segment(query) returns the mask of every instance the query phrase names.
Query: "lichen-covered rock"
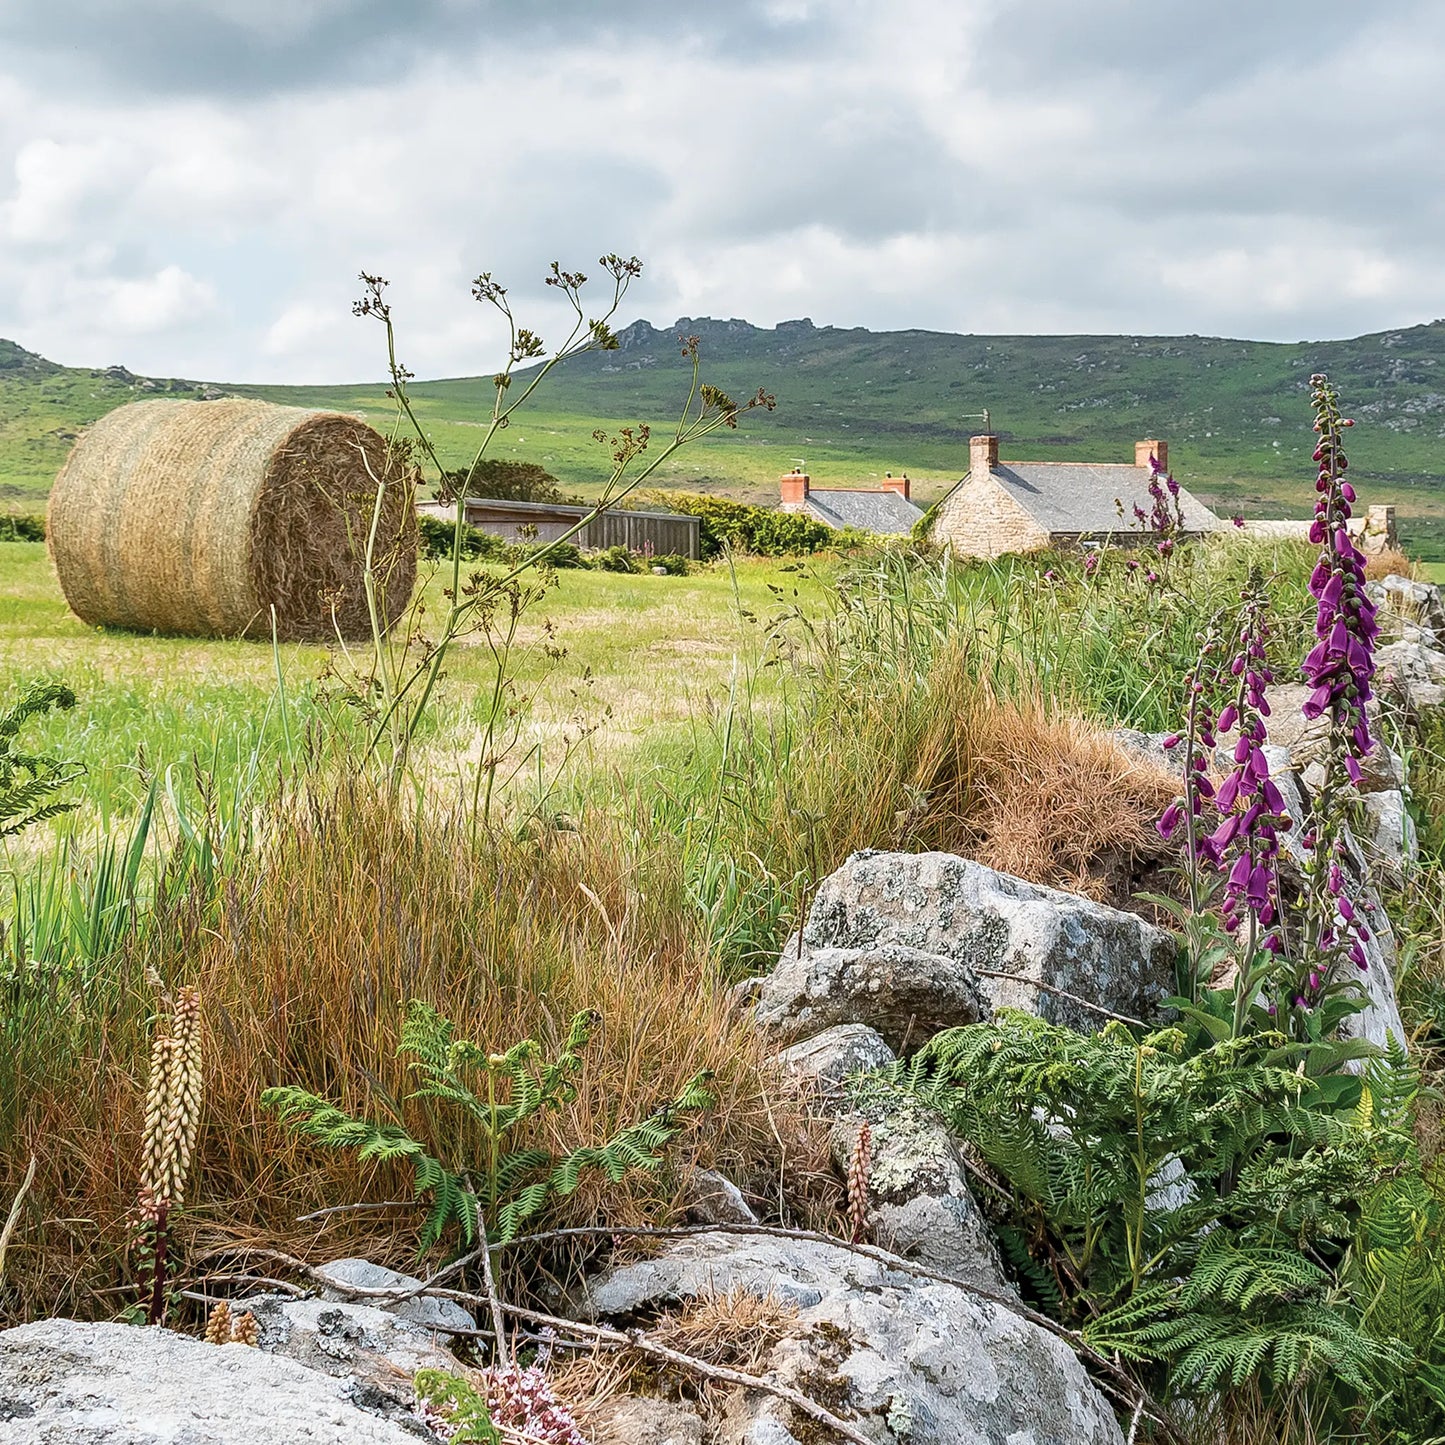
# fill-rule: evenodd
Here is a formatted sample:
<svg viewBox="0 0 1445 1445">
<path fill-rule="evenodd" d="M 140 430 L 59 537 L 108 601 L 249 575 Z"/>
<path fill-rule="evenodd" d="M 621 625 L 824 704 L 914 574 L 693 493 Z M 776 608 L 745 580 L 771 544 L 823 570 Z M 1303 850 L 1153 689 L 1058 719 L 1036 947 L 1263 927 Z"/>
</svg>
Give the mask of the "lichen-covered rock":
<svg viewBox="0 0 1445 1445">
<path fill-rule="evenodd" d="M 366 1390 L 241 1344 L 217 1346 L 166 1330 L 52 1319 L 0 1332 L 0 1445 L 299 1445 L 412 1445 L 436 1438 L 412 1417 L 388 1419 L 367 1410 Z"/>
<path fill-rule="evenodd" d="M 846 1024 L 833 1027 L 781 1051 L 776 1057 L 786 1076 L 816 1098 L 826 1102 L 842 1100 L 845 1082 L 854 1074 L 879 1068 L 894 1061 L 896 1055 L 877 1031 L 863 1024 Z"/>
<path fill-rule="evenodd" d="M 1378 648 L 1375 654 L 1376 672 L 1376 691 L 1381 694 L 1398 693 L 1410 708 L 1422 713 L 1445 704 L 1445 651 L 1413 642 L 1401 641 Z"/>
<path fill-rule="evenodd" d="M 252 1311 L 259 1326 L 259 1348 L 334 1378 L 351 1380 L 373 1392 L 372 1399 L 379 1405 L 385 1397 L 407 1409 L 413 1402 L 412 1379 L 419 1369 L 456 1370 L 459 1362 L 443 1344 L 449 1338 L 388 1311 L 367 1304 L 269 1294 L 247 1298 L 234 1306 Z"/>
<path fill-rule="evenodd" d="M 893 1047 L 922 1045 L 935 1019 L 938 1027 L 967 1021 L 966 971 L 977 973 L 979 989 L 994 1007 L 1018 1007 L 1086 1032 L 1100 1027 L 1100 1015 L 1024 982 L 987 978 L 985 968 L 1054 986 L 1112 1011 L 1147 1019 L 1174 990 L 1174 938 L 1136 916 L 1064 892 L 1024 882 L 967 859 L 944 853 L 906 853 L 858 852 L 821 884 L 803 930 L 788 943 L 773 979 L 766 980 L 758 1009 L 772 1002 L 769 1018 L 799 1017 L 799 1000 L 814 1018 L 828 980 L 809 980 L 810 959 L 831 950 L 858 954 L 895 946 L 953 962 L 955 970 L 914 959 L 919 975 L 907 978 L 901 957 L 893 973 L 906 994 L 894 999 L 881 984 L 876 992 L 854 991 L 845 1008 L 825 1022 L 863 1022 L 877 1029 Z M 937 1005 L 927 1006 L 934 980 L 938 979 Z"/>
<path fill-rule="evenodd" d="M 878 1032 L 893 1049 L 916 1048 L 941 1029 L 976 1022 L 989 1012 L 978 980 L 967 961 L 887 941 L 864 947 L 788 947 L 773 972 L 764 979 L 753 1018 L 759 1027 L 785 1038 L 801 1038 L 838 1024 L 863 1023 Z"/>
<path fill-rule="evenodd" d="M 1388 635 L 1397 635 L 1412 626 L 1429 634 L 1436 643 L 1445 644 L 1445 601 L 1438 586 L 1392 574 L 1379 581 L 1366 583 L 1366 592 L 1376 607 L 1382 632 Z"/>
<path fill-rule="evenodd" d="M 1347 961 L 1340 965 L 1342 976 L 1358 979 L 1364 991 L 1368 1004 L 1363 1011 L 1344 1020 L 1340 1032 L 1345 1037 L 1364 1038 L 1384 1048 L 1390 1038 L 1403 1047 L 1408 1043 L 1408 1035 L 1400 1015 L 1395 990 L 1394 974 L 1397 963 L 1397 950 L 1392 928 L 1384 909 L 1375 896 L 1367 891 L 1360 898 L 1366 906 L 1371 936 L 1364 946 L 1368 967 L 1361 971 Z"/>
<path fill-rule="evenodd" d="M 957 1142 L 934 1114 L 916 1105 L 903 1101 L 886 1109 L 874 1106 L 838 1117 L 829 1136 L 834 1165 L 846 1178 L 865 1116 L 870 1128 L 870 1163 L 866 1217 L 869 1238 L 880 1246 L 939 1271 L 997 1293 L 1012 1293 L 990 1231 L 971 1193 Z"/>
<path fill-rule="evenodd" d="M 334 1283 L 336 1288 L 322 1287 L 322 1298 L 336 1300 L 358 1299 L 352 1290 L 390 1290 L 402 1295 L 421 1286 L 421 1280 L 360 1258 L 351 1257 L 328 1262 L 318 1268 L 317 1273 Z M 425 1328 L 445 1332 L 458 1330 L 469 1331 L 477 1328 L 474 1317 L 453 1300 L 416 1296 L 388 1300 L 380 1296 L 360 1296 L 361 1301 L 375 1308 L 384 1310 Z"/>
<path fill-rule="evenodd" d="M 1269 744 L 1284 753 L 1289 769 L 1302 774 L 1305 784 L 1313 790 L 1323 778 L 1322 762 L 1326 755 L 1331 724 L 1328 717 L 1307 719 L 1302 712 L 1311 690 L 1302 684 L 1276 684 L 1269 691 L 1271 714 L 1268 720 Z M 1364 761 L 1360 792 L 1399 789 L 1403 782 L 1403 760 L 1380 740 L 1380 705 L 1373 699 L 1366 708 L 1378 742 Z M 1217 756 L 1220 773 L 1233 766 L 1232 755 L 1237 732 L 1219 734 Z M 1279 773 L 1278 758 L 1271 754 L 1271 772 Z"/>
<path fill-rule="evenodd" d="M 741 1286 L 764 1296 L 770 1291 L 799 1305 L 798 1325 L 774 1348 L 764 1368 L 775 1378 L 809 1395 L 827 1380 L 830 1408 L 853 1417 L 857 1429 L 884 1445 L 1119 1445 L 1124 1439 L 1112 1412 L 1064 1342 L 1003 1306 L 962 1288 L 906 1276 L 843 1248 L 814 1242 L 713 1235 L 677 1242 L 661 1255 L 610 1271 L 591 1282 L 577 1308 L 587 1318 L 631 1316 Z M 817 1433 L 777 1398 L 755 1396 L 748 1399 L 749 1422 L 733 1437 L 759 1445 L 779 1445 Z"/>
</svg>

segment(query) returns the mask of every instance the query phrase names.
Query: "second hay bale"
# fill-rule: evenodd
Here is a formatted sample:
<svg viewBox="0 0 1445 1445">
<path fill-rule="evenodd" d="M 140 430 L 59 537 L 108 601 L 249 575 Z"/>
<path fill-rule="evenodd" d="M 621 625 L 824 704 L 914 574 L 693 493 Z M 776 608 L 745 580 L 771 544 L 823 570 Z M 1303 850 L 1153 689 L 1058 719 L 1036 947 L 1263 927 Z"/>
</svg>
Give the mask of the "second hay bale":
<svg viewBox="0 0 1445 1445">
<path fill-rule="evenodd" d="M 66 600 L 84 622 L 160 632 L 210 636 L 270 636 L 272 607 L 282 640 L 365 637 L 371 629 L 362 573 L 379 480 L 386 482 L 375 551 L 385 622 L 393 624 L 408 604 L 416 573 L 416 532 L 411 479 L 379 434 L 354 417 L 238 399 L 210 402 L 150 401 L 124 406 L 97 421 L 79 440 L 51 491 L 48 540 Z"/>
</svg>

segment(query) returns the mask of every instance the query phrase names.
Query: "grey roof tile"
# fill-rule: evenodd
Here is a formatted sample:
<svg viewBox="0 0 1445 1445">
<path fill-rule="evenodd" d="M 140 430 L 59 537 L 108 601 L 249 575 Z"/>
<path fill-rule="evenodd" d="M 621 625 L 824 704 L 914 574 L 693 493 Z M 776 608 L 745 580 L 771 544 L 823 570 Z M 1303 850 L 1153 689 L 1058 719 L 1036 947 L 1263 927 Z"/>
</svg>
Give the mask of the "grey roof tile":
<svg viewBox="0 0 1445 1445">
<path fill-rule="evenodd" d="M 992 477 L 1049 532 L 1102 534 L 1140 530 L 1132 509 L 1137 504 L 1148 514 L 1154 504 L 1147 490 L 1149 474 L 1144 468 L 1123 464 L 999 462 L 992 470 Z M 1218 517 L 1182 487 L 1179 494 L 1186 532 L 1213 531 L 1222 525 Z"/>
<path fill-rule="evenodd" d="M 808 514 L 830 526 L 837 528 L 849 526 L 881 534 L 907 534 L 923 515 L 923 511 L 896 492 L 847 489 L 824 489 L 814 488 L 809 491 L 805 507 Z"/>
</svg>

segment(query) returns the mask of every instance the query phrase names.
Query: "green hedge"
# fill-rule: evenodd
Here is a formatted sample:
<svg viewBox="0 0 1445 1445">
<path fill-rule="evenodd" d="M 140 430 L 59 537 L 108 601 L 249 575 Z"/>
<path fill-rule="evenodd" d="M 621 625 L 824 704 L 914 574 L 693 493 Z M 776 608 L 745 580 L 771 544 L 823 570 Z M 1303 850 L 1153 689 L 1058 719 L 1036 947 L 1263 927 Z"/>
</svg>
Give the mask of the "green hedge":
<svg viewBox="0 0 1445 1445">
<path fill-rule="evenodd" d="M 700 549 L 703 560 L 715 559 L 729 545 L 733 550 L 761 556 L 794 556 L 815 553 L 840 544 L 847 545 L 855 539 L 803 514 L 791 513 L 707 495 L 667 491 L 654 491 L 641 495 L 640 500 L 700 518 Z"/>
<path fill-rule="evenodd" d="M 46 537 L 45 517 L 41 515 L 6 514 L 0 516 L 0 541 L 44 541 Z"/>
</svg>

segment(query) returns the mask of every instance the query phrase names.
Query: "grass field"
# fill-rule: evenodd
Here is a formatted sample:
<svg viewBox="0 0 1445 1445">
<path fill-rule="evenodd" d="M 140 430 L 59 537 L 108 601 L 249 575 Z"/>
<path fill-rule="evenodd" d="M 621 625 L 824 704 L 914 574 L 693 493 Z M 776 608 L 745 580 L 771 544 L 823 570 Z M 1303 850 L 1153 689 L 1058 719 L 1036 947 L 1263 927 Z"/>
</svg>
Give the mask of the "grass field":
<svg viewBox="0 0 1445 1445">
<path fill-rule="evenodd" d="M 10 695 L 31 678 L 64 680 L 80 697 L 74 714 L 55 714 L 26 734 L 39 748 L 86 762 L 85 795 L 96 816 L 132 812 L 145 792 L 141 774 L 278 739 L 283 726 L 275 698 L 278 662 L 294 729 L 320 714 L 346 717 L 340 696 L 347 663 L 335 648 L 255 642 L 160 637 L 87 627 L 69 612 L 42 543 L 0 543 L 0 663 L 7 679 L 0 695 Z M 834 563 L 739 559 L 734 564 L 700 568 L 683 577 L 561 570 L 518 631 L 510 664 L 525 738 L 554 742 L 589 732 L 587 755 L 601 762 L 661 736 L 725 702 L 734 670 L 757 654 L 766 619 L 788 607 L 817 608 Z M 468 758 L 495 680 L 495 662 L 486 633 L 463 639 L 448 666 L 436 723 L 427 734 L 426 749 L 439 766 Z M 424 583 L 421 598 L 436 610 L 445 579 L 433 572 Z"/>
</svg>

